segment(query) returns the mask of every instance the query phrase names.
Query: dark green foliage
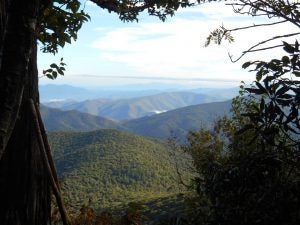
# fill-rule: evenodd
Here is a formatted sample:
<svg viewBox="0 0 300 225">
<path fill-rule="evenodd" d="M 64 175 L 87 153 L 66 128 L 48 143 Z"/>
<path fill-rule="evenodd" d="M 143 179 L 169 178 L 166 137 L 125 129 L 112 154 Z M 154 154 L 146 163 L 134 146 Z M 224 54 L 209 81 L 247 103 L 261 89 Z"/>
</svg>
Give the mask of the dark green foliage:
<svg viewBox="0 0 300 225">
<path fill-rule="evenodd" d="M 300 132 L 299 98 L 300 96 L 300 82 L 297 78 L 300 70 L 299 49 L 299 45 L 297 40 L 293 46 L 285 42 L 283 48 L 288 55 L 283 56 L 281 59 L 273 59 L 269 62 L 260 61 L 247 63 L 247 66 L 253 66 L 258 80 L 253 84 L 251 88 L 245 88 L 245 94 L 248 94 L 250 98 L 254 99 L 259 103 L 252 113 L 248 113 L 244 114 L 250 119 L 252 126 L 248 129 L 254 129 L 268 144 L 281 146 L 284 145 L 292 145 L 296 146 L 300 144 L 299 138 Z M 287 143 L 286 139 L 290 140 Z"/>
<path fill-rule="evenodd" d="M 296 224 L 300 224 L 300 196 L 299 192 L 300 184 L 299 144 L 300 136 L 299 96 L 300 83 L 298 79 L 300 73 L 299 46 L 298 40 L 291 44 L 283 41 L 282 46 L 285 54 L 280 58 L 275 58 L 268 62 L 262 61 L 247 62 L 242 65 L 244 69 L 249 68 L 256 73 L 256 80 L 250 87 L 242 85 L 241 90 L 242 97 L 236 98 L 233 102 L 233 118 L 220 120 L 213 132 L 202 130 L 196 133 L 191 133 L 187 150 L 192 156 L 199 175 L 195 179 L 196 189 L 199 195 L 197 219 L 199 224 L 224 225 L 247 225 Z M 260 26 L 275 25 L 288 22 L 299 27 L 299 1 L 239 1 L 230 3 L 235 9 L 235 13 L 279 18 L 278 22 L 273 21 L 263 24 L 257 24 L 228 30 L 222 28 L 213 33 L 209 38 L 219 44 L 224 37 L 231 32 Z M 242 52 L 241 56 L 235 60 L 230 56 L 232 61 L 237 61 L 247 53 L 281 47 L 281 45 L 270 45 L 271 41 L 298 35 L 300 33 L 289 33 L 278 35 L 266 40 L 261 41 Z"/>
<path fill-rule="evenodd" d="M 76 41 L 78 32 L 81 28 L 84 22 L 88 21 L 90 18 L 81 8 L 81 3 L 77 0 L 55 0 L 54 3 L 49 5 L 41 14 L 39 21 L 39 28 L 37 36 L 38 39 L 42 44 L 41 50 L 44 52 L 52 53 L 54 54 L 58 52 L 58 47 L 64 47 L 66 43 L 70 44 L 72 39 Z"/>
<path fill-rule="evenodd" d="M 293 170 L 290 165 L 283 161 L 283 157 L 278 156 L 277 154 L 265 152 L 249 153 L 234 159 L 230 159 L 228 163 L 214 174 L 214 180 L 211 184 L 211 190 L 208 192 L 211 198 L 213 215 L 209 222 L 211 224 L 219 223 L 220 224 L 265 224 L 297 224 L 300 220 L 299 214 L 300 200 L 300 195 L 298 191 L 300 186 L 299 177 L 294 181 L 294 177 L 299 171 Z M 293 175 L 288 175 L 291 170 Z"/>
<path fill-rule="evenodd" d="M 135 20 L 138 21 L 138 15 L 144 11 L 147 11 L 149 15 L 156 16 L 164 22 L 168 16 L 173 16 L 175 12 L 178 8 L 183 8 L 188 7 L 194 5 L 194 3 L 192 3 L 188 0 L 156 0 L 158 1 L 147 0 L 139 1 L 139 2 L 132 0 L 118 1 L 120 0 L 112 1 L 90 0 L 95 3 L 100 7 L 106 9 L 110 12 L 117 13 L 122 21 L 131 22 Z"/>
<path fill-rule="evenodd" d="M 91 201 L 87 204 L 82 205 L 80 209 L 75 211 L 70 214 L 71 224 L 78 225 L 86 224 L 93 225 L 130 225 L 134 224 L 136 225 L 140 224 L 147 225 L 155 225 L 169 224 L 168 222 L 173 219 L 177 217 L 184 218 L 187 214 L 187 210 L 185 206 L 185 195 L 181 194 L 164 197 L 159 197 L 155 199 L 147 200 L 142 199 L 138 202 L 131 202 L 123 207 L 115 209 L 95 210 Z M 61 225 L 61 220 L 57 208 L 53 208 L 52 218 L 53 224 L 57 225 Z"/>
<path fill-rule="evenodd" d="M 62 75 L 63 77 L 64 73 L 66 64 L 63 62 L 63 58 L 61 58 L 60 61 L 59 65 L 58 65 L 55 63 L 50 64 L 50 68 L 46 70 L 43 70 L 43 75 L 50 79 L 56 79 L 58 75 Z"/>
<path fill-rule="evenodd" d="M 53 133 L 49 135 L 58 172 L 63 181 L 64 193 L 69 203 L 77 209 L 91 198 L 96 209 L 109 207 L 111 208 L 123 206 L 132 201 L 137 201 L 150 199 L 174 194 L 179 191 L 178 179 L 174 164 L 170 156 L 170 149 L 164 144 L 157 141 L 112 130 L 101 130 L 97 131 L 84 133 Z M 180 167 L 189 162 L 183 157 L 179 165 Z M 186 172 L 183 176 L 190 176 Z"/>
<path fill-rule="evenodd" d="M 234 41 L 234 39 L 231 35 L 230 31 L 227 30 L 224 26 L 220 26 L 220 28 L 218 28 L 211 32 L 209 36 L 207 38 L 205 43 L 205 47 L 209 46 L 211 43 L 212 42 L 216 44 L 220 45 L 223 39 L 228 41 L 230 43 Z"/>
<path fill-rule="evenodd" d="M 181 217 L 186 217 L 188 214 L 188 210 L 186 206 L 186 199 L 187 195 L 182 194 L 178 194 L 176 195 L 159 198 L 152 200 L 144 202 L 144 206 L 143 215 L 145 216 L 146 220 L 145 220 L 147 224 L 160 224 L 163 222 L 169 221 L 172 217 L 176 216 Z"/>
<path fill-rule="evenodd" d="M 247 111 L 250 116 L 256 109 L 258 104 L 247 98 L 236 98 L 233 102 L 233 119 L 229 119 L 225 118 L 217 122 L 213 131 L 202 130 L 190 133 L 189 138 L 189 143 L 185 148 L 188 153 L 192 156 L 198 175 L 194 180 L 199 199 L 195 204 L 196 211 L 196 215 L 194 224 L 245 225 L 262 224 L 298 224 L 300 220 L 300 196 L 299 192 L 300 184 L 300 180 L 299 173 L 300 171 L 297 146 L 279 145 L 270 145 L 266 143 L 264 137 L 258 135 L 256 131 L 246 126 L 252 120 L 240 114 Z M 250 129 L 244 129 L 241 133 L 241 129 L 246 127 Z M 286 143 L 290 142 L 287 138 Z"/>
</svg>

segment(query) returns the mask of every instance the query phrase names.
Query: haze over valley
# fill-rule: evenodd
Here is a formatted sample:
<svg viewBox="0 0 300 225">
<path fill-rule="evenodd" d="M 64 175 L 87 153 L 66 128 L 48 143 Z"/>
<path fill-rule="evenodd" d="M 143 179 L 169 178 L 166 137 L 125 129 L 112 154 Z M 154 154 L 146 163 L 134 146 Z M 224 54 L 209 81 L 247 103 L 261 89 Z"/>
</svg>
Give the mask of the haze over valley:
<svg viewBox="0 0 300 225">
<path fill-rule="evenodd" d="M 169 91 L 165 88 L 155 90 L 151 89 L 151 93 L 145 96 L 146 91 L 135 90 L 131 88 L 132 97 L 127 96 L 122 98 L 116 96 L 123 96 L 124 89 L 118 90 L 116 89 L 107 91 L 103 90 L 98 91 L 85 89 L 71 86 L 48 86 L 41 86 L 42 100 L 43 100 L 43 93 L 47 93 L 47 96 L 58 97 L 57 95 L 68 97 L 74 94 L 74 96 L 78 95 L 77 99 L 84 99 L 81 101 L 72 99 L 66 100 L 55 100 L 42 102 L 42 112 L 46 126 L 48 131 L 90 131 L 100 129 L 114 129 L 131 132 L 137 134 L 162 139 L 166 139 L 172 135 L 175 135 L 183 141 L 189 130 L 196 130 L 202 127 L 210 127 L 216 119 L 225 115 L 229 115 L 230 111 L 231 103 L 230 99 L 237 94 L 237 88 L 225 89 L 203 89 L 181 90 L 175 88 Z M 94 97 L 91 99 L 88 98 L 89 95 Z M 103 98 L 104 95 L 112 97 Z"/>
<path fill-rule="evenodd" d="M 166 141 L 171 137 L 175 137 L 178 142 L 182 143 L 186 142 L 186 137 L 189 131 L 205 128 L 211 129 L 214 121 L 225 115 L 230 115 L 231 98 L 237 94 L 237 88 L 225 89 L 189 89 L 173 88 L 161 86 L 157 89 L 140 90 L 135 87 L 128 89 L 93 90 L 65 85 L 47 85 L 41 87 L 41 112 L 51 144 L 58 173 L 63 182 L 67 200 L 73 206 L 73 210 L 78 210 L 83 203 L 93 200 L 93 207 L 99 210 L 105 208 L 111 210 L 123 209 L 131 202 L 140 202 L 147 207 L 145 213 L 151 221 L 170 217 L 167 208 L 184 215 L 183 198 L 177 195 L 184 189 L 178 182 L 177 170 L 184 174 L 185 179 L 189 180 L 193 175 L 187 167 L 191 167 L 191 162 L 188 156 L 172 149 Z M 161 211 L 162 207 L 166 207 L 165 211 Z M 154 213 L 156 209 L 162 212 Z M 179 156 L 181 161 L 176 161 Z"/>
<path fill-rule="evenodd" d="M 229 63 L 227 48 L 203 48 L 204 41 L 212 28 L 219 26 L 216 22 L 216 16 L 231 20 L 232 16 L 231 7 L 225 10 L 214 3 L 176 12 L 177 16 L 160 23 L 155 19 L 142 16 L 139 23 L 124 23 L 111 14 L 97 11 L 95 5 L 87 1 L 86 8 L 93 17 L 92 21 L 83 27 L 75 47 L 61 49 L 57 57 L 63 57 L 67 65 L 64 77 L 58 77 L 54 83 L 44 77 L 40 80 L 40 93 L 41 111 L 52 149 L 59 176 L 62 182 L 64 196 L 72 212 L 78 212 L 83 205 L 88 205 L 98 212 L 105 210 L 110 212 L 116 210 L 120 216 L 132 202 L 143 205 L 143 224 L 151 224 L 155 221 L 160 222 L 174 215 L 186 215 L 186 199 L 187 189 L 183 183 L 189 184 L 195 176 L 190 156 L 168 143 L 168 138 L 176 136 L 176 146 L 185 143 L 187 134 L 191 131 L 196 131 L 202 128 L 211 129 L 215 120 L 225 115 L 230 115 L 231 99 L 238 94 L 240 80 L 251 80 L 248 73 L 240 71 L 240 65 Z M 39 54 L 39 72 L 49 68 L 49 64 L 58 60 L 46 54 Z M 179 174 L 184 178 L 182 181 Z"/>
<path fill-rule="evenodd" d="M 128 89 L 125 88 L 105 90 L 91 90 L 65 85 L 47 85 L 45 86 L 41 86 L 41 100 L 42 104 L 48 107 L 55 108 L 65 111 L 68 110 L 74 110 L 98 116 L 117 121 L 125 121 L 153 115 L 188 106 L 206 103 L 225 101 L 231 99 L 238 94 L 238 88 L 222 89 L 198 89 L 166 88 L 142 90 Z"/>
</svg>

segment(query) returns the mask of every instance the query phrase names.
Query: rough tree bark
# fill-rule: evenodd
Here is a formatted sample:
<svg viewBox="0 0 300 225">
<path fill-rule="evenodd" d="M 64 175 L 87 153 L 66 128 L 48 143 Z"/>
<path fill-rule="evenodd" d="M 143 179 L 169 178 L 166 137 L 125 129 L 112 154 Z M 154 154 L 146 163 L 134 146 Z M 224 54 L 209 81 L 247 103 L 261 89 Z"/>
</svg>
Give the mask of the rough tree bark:
<svg viewBox="0 0 300 225">
<path fill-rule="evenodd" d="M 29 0 L 25 1 L 13 0 L 8 1 L 1 0 L 1 9 L 7 11 L 7 21 L 1 21 L 1 40 L 3 40 L 3 47 L 1 51 L 0 90 L 0 225 L 46 225 L 50 217 L 50 187 L 48 178 L 37 141 L 29 99 L 33 99 L 35 102 L 39 102 L 38 87 L 38 75 L 36 62 L 37 44 L 35 33 L 35 29 L 40 6 L 42 1 L 38 0 Z M 6 19 L 5 13 L 2 12 L 0 17 Z M 3 2 L 10 4 L 3 7 Z"/>
</svg>

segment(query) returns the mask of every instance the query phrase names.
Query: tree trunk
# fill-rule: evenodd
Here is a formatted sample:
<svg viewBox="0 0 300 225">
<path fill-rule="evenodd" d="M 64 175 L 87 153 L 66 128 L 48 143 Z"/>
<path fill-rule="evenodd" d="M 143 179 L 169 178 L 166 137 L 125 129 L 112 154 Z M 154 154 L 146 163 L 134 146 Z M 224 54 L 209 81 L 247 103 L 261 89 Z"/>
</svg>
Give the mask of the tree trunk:
<svg viewBox="0 0 300 225">
<path fill-rule="evenodd" d="M 30 0 L 24 1 L 12 0 L 8 12 L 8 19 L 5 28 L 5 32 L 0 32 L 5 34 L 2 52 L 0 76 L 0 182 L 0 225 L 46 225 L 50 217 L 50 188 L 49 181 L 37 141 L 36 131 L 34 127 L 32 114 L 30 106 L 29 99 L 33 99 L 37 103 L 39 100 L 38 92 L 37 51 L 37 43 L 35 35 L 36 18 L 37 18 L 40 0 Z"/>
<path fill-rule="evenodd" d="M 12 134 L 2 158 L 0 162 L 0 225 L 46 225 L 50 217 L 50 186 L 49 181 L 37 141 L 36 132 L 34 127 L 32 114 L 28 98 L 38 99 L 36 61 L 33 56 L 30 62 L 30 68 L 34 69 L 29 74 L 30 82 L 26 84 L 24 91 L 22 104 L 19 112 L 19 116 Z"/>
<path fill-rule="evenodd" d="M 4 34 L 7 21 L 7 10 L 9 2 L 9 0 L 0 0 L 0 68 L 1 68 L 2 50 L 3 48 Z"/>
</svg>

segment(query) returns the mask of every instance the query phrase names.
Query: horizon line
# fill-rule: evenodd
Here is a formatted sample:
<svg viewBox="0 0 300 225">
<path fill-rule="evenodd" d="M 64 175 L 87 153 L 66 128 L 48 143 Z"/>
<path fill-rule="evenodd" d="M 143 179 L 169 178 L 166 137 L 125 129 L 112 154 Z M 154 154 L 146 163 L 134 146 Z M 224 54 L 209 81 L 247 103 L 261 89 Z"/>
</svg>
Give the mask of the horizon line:
<svg viewBox="0 0 300 225">
<path fill-rule="evenodd" d="M 74 75 L 69 75 L 75 77 L 75 76 L 80 77 L 89 77 L 99 79 L 124 79 L 143 80 L 148 80 L 167 81 L 198 81 L 217 82 L 239 82 L 244 81 L 239 79 L 235 79 L 229 78 L 231 79 L 212 78 L 206 78 L 188 77 L 184 78 L 176 77 L 160 77 L 140 76 L 123 76 L 117 75 L 119 76 L 112 75 L 114 76 L 102 75 L 82 74 L 76 74 L 78 75 L 72 74 Z M 254 81 L 250 79 L 248 80 L 243 80 L 246 81 Z"/>
</svg>

